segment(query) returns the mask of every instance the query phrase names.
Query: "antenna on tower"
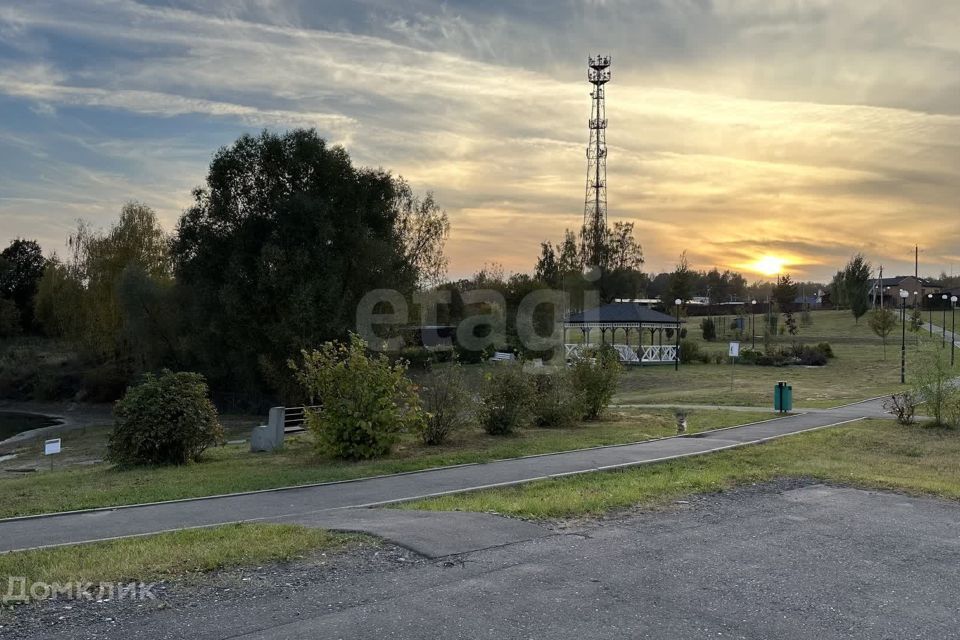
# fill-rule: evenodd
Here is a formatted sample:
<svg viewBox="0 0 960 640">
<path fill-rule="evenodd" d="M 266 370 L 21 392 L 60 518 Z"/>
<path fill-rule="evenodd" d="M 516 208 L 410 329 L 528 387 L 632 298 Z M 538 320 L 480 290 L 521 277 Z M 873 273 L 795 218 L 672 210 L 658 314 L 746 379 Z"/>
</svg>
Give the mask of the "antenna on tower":
<svg viewBox="0 0 960 640">
<path fill-rule="evenodd" d="M 599 266 L 603 264 L 603 246 L 606 229 L 607 197 L 606 190 L 606 164 L 607 150 L 605 140 L 605 132 L 607 125 L 605 114 L 604 85 L 610 81 L 611 75 L 610 69 L 611 59 L 609 55 L 588 56 L 588 81 L 593 85 L 591 115 L 588 123 L 590 135 L 587 151 L 587 170 L 583 228 L 583 252 L 585 264 Z"/>
</svg>

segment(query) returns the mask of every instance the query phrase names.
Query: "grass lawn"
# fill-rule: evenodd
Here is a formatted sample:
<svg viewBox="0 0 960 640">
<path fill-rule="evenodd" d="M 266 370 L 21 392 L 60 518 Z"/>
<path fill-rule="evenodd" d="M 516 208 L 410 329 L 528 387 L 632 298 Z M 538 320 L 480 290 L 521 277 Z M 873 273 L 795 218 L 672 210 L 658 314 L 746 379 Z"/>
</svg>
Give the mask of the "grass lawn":
<svg viewBox="0 0 960 640">
<path fill-rule="evenodd" d="M 512 436 L 489 436 L 476 428 L 457 434 L 450 443 L 437 447 L 426 447 L 410 435 L 405 437 L 390 457 L 374 461 L 351 463 L 317 458 L 308 434 L 289 438 L 283 450 L 268 454 L 251 454 L 247 445 L 230 445 L 209 450 L 203 462 L 177 467 L 119 470 L 105 463 L 42 471 L 36 474 L 0 474 L 0 488 L 5 498 L 0 505 L 0 517 L 149 502 L 347 479 L 443 466 L 644 440 L 675 434 L 675 420 L 670 410 L 612 410 L 604 420 L 584 424 L 572 429 L 525 429 Z M 689 430 L 693 432 L 735 425 L 773 417 L 770 412 L 747 413 L 724 410 L 693 412 L 689 419 Z M 98 436 L 96 429 L 89 429 L 83 434 L 64 436 L 65 451 L 74 446 L 89 451 Z M 42 443 L 33 443 L 32 455 L 38 456 Z M 23 466 L 29 454 L 13 462 Z M 101 443 L 106 431 L 103 427 L 99 432 Z"/>
<path fill-rule="evenodd" d="M 618 471 L 589 474 L 536 482 L 522 486 L 446 496 L 402 505 L 398 508 L 492 512 L 536 519 L 594 515 L 635 505 L 657 506 L 688 494 L 717 491 L 743 483 L 767 481 L 779 477 L 808 477 L 830 482 L 960 499 L 960 432 L 914 425 L 905 427 L 888 420 L 868 420 L 846 426 L 790 436 L 764 444 Z"/>
<path fill-rule="evenodd" d="M 211 528 L 187 530 L 141 537 L 0 555 L 0 575 L 25 577 L 27 583 L 118 583 L 127 584 L 132 581 L 148 583 L 164 579 L 236 566 L 249 566 L 267 562 L 284 562 L 321 552 L 341 550 L 370 539 L 359 535 L 341 534 L 293 525 L 267 524 L 239 524 Z"/>
<path fill-rule="evenodd" d="M 630 367 L 624 375 L 614 403 L 629 404 L 691 403 L 695 404 L 772 406 L 772 388 L 777 380 L 786 380 L 793 386 L 795 408 L 823 408 L 887 394 L 903 388 L 899 383 L 900 341 L 901 330 L 899 324 L 887 339 L 886 360 L 882 341 L 868 327 L 869 313 L 856 324 L 849 311 L 813 311 L 813 326 L 801 327 L 799 336 L 776 336 L 774 344 L 788 345 L 796 341 L 807 344 L 830 342 L 836 357 L 823 367 L 767 367 L 739 365 L 734 368 L 727 364 L 692 364 L 681 367 L 679 373 L 666 366 Z M 711 354 L 725 354 L 730 336 L 709 343 L 702 340 L 698 318 L 690 318 L 688 329 L 690 338 L 699 341 L 701 348 Z M 929 337 L 927 333 L 913 334 L 907 331 L 907 382 L 915 369 L 919 342 L 933 339 L 939 346 L 940 336 Z M 757 348 L 763 350 L 762 338 L 757 336 Z M 757 315 L 758 327 L 763 319 Z M 750 347 L 747 341 L 741 347 Z"/>
</svg>

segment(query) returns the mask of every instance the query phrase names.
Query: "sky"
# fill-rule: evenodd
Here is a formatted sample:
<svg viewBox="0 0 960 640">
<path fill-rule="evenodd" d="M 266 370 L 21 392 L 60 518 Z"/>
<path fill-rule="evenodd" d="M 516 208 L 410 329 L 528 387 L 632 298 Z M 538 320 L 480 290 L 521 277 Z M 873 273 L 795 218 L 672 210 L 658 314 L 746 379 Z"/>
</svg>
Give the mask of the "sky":
<svg viewBox="0 0 960 640">
<path fill-rule="evenodd" d="M 781 269 L 799 279 L 827 279 L 859 250 L 888 275 L 913 273 L 914 245 L 920 245 L 920 273 L 960 272 L 960 3 L 953 0 L 569 0 L 553 2 L 382 0 L 189 2 L 0 0 L 0 246 L 15 237 L 36 238 L 47 251 L 60 251 L 79 218 L 107 228 L 128 199 L 153 206 L 169 231 L 203 180 L 213 152 L 245 133 L 308 127 L 347 149 L 355 163 L 401 174 L 420 193 L 431 191 L 449 214 L 452 230 L 447 247 L 451 277 L 470 275 L 486 263 L 501 263 L 507 272 L 532 270 L 542 240 L 556 241 L 582 223 L 591 86 L 586 82 L 586 59 L 592 52 L 612 55 L 612 79 L 606 90 L 609 220 L 633 222 L 650 272 L 670 270 L 684 250 L 694 268 L 740 269 L 751 281 Z"/>
</svg>

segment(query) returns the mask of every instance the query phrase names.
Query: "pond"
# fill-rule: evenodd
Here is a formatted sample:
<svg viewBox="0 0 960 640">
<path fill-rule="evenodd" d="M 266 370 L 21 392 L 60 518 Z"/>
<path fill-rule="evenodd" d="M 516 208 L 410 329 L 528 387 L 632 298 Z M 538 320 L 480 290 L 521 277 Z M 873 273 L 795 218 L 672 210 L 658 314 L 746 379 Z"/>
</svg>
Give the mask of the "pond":
<svg viewBox="0 0 960 640">
<path fill-rule="evenodd" d="M 0 411 L 0 441 L 22 432 L 34 429 L 56 425 L 60 423 L 60 419 L 38 414 L 16 412 Z"/>
</svg>

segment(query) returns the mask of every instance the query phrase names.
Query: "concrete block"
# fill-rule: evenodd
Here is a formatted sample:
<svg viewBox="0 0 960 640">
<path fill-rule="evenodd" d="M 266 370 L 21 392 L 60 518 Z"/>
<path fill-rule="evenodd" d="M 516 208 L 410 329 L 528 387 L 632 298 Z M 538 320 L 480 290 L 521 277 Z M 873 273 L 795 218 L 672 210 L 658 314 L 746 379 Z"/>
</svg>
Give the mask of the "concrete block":
<svg viewBox="0 0 960 640">
<path fill-rule="evenodd" d="M 267 425 L 256 426 L 252 431 L 250 441 L 250 448 L 251 452 L 269 452 L 275 450 L 278 445 L 272 428 Z"/>
</svg>

